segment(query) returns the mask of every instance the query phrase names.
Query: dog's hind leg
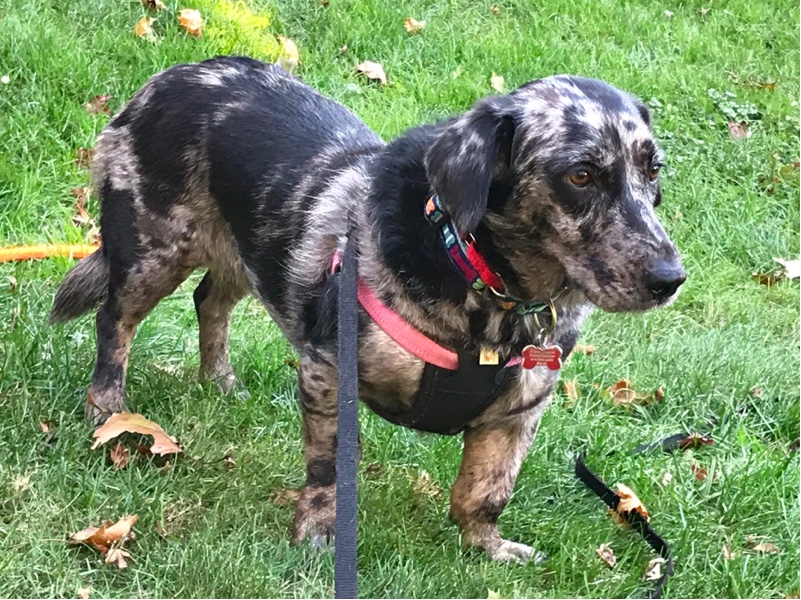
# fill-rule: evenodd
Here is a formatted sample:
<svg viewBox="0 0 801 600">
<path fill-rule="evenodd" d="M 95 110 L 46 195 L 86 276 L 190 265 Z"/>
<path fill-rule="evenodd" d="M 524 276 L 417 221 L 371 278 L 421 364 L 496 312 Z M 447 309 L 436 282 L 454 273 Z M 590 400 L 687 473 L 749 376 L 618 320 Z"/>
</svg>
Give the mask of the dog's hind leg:
<svg viewBox="0 0 801 600">
<path fill-rule="evenodd" d="M 505 422 L 468 429 L 464 434 L 463 456 L 459 473 L 451 492 L 451 517 L 460 527 L 465 545 L 484 549 L 493 560 L 507 561 L 525 561 L 535 556 L 539 560 L 545 557 L 529 546 L 502 539 L 497 527 L 497 520 L 511 497 L 517 476 L 535 435 L 539 417 L 539 410 L 537 414 L 525 413 Z"/>
<path fill-rule="evenodd" d="M 238 384 L 229 360 L 229 329 L 231 313 L 236 305 L 248 291 L 234 282 L 225 281 L 223 274 L 209 270 L 193 293 L 193 297 L 199 325 L 200 351 L 200 377 L 214 381 L 223 392 L 228 393 Z"/>
<path fill-rule="evenodd" d="M 302 356 L 299 374 L 299 398 L 302 411 L 307 479 L 297 503 L 291 540 L 297 544 L 308 537 L 313 548 L 322 548 L 332 541 L 335 527 L 336 479 L 335 459 L 337 442 L 337 373 L 335 364 L 318 353 L 309 353 Z"/>
<path fill-rule="evenodd" d="M 123 275 L 113 270 L 107 298 L 97 312 L 97 360 L 85 407 L 86 416 L 97 424 L 103 423 L 112 413 L 128 410 L 125 399 L 125 383 L 130 345 L 138 325 L 160 300 L 172 293 L 192 271 L 174 261 L 166 262 L 145 255 Z"/>
</svg>

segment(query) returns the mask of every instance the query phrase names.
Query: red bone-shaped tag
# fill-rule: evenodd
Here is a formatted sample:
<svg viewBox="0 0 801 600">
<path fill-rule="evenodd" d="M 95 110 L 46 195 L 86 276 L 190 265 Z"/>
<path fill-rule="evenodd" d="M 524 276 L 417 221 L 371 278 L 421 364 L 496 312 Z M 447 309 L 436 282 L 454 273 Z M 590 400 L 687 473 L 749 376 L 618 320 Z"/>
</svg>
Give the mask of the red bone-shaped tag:
<svg viewBox="0 0 801 600">
<path fill-rule="evenodd" d="M 555 371 L 560 369 L 562 365 L 562 359 L 561 361 L 562 352 L 561 348 L 557 346 L 552 346 L 540 347 L 532 345 L 528 345 L 523 349 L 522 354 L 523 358 L 522 367 L 526 369 L 532 369 L 538 366 L 545 366 L 549 369 Z"/>
</svg>

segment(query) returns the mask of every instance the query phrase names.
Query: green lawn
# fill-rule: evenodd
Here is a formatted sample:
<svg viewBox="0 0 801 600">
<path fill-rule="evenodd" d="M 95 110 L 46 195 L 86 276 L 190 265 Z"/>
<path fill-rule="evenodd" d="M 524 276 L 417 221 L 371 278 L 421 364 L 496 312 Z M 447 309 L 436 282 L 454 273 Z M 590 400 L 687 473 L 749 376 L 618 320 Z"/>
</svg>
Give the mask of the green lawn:
<svg viewBox="0 0 801 600">
<path fill-rule="evenodd" d="M 588 448 L 588 461 L 609 483 L 624 482 L 636 491 L 652 513 L 652 526 L 672 544 L 677 568 L 666 593 L 672 597 L 797 597 L 799 589 L 799 281 L 764 287 L 750 277 L 778 269 L 771 257 L 799 257 L 799 70 L 797 3 L 786 0 L 695 0 L 656 2 L 534 0 L 458 0 L 332 0 L 326 8 L 314 0 L 265 1 L 248 4 L 260 18 L 221 0 L 165 0 L 168 10 L 157 15 L 155 44 L 134 37 L 132 27 L 145 12 L 138 0 L 2 0 L 0 14 L 0 88 L 0 244 L 84 241 L 89 228 L 74 226 L 72 188 L 88 185 L 88 173 L 73 164 L 76 148 L 91 146 L 108 117 L 89 114 L 82 106 L 96 94 L 111 94 L 110 108 L 118 109 L 153 73 L 173 64 L 233 51 L 274 60 L 277 33 L 294 39 L 301 51 L 300 77 L 351 108 L 386 139 L 416 124 L 464 110 L 491 92 L 490 75 L 502 74 L 509 88 L 548 74 L 567 72 L 602 78 L 648 101 L 668 156 L 661 219 L 684 253 L 689 278 L 676 305 L 647 315 L 593 315 L 582 341 L 598 348 L 592 356 L 575 355 L 564 370 L 563 379 L 577 379 L 582 397 L 569 403 L 560 388 L 500 525 L 506 537 L 535 545 L 551 557 L 545 565 L 500 565 L 459 549 L 458 531 L 448 521 L 447 491 L 457 471 L 461 441 L 401 430 L 363 412 L 364 457 L 360 485 L 360 584 L 363 597 L 486 597 L 491 589 L 502 597 L 628 597 L 647 593 L 643 575 L 652 553 L 637 535 L 616 525 L 596 498 L 574 481 L 572 459 L 577 449 Z M 249 400 L 232 399 L 194 380 L 199 359 L 191 292 L 200 274 L 159 306 L 136 334 L 128 379 L 131 405 L 178 436 L 186 451 L 169 465 L 142 457 L 116 472 L 103 452 L 90 450 L 91 433 L 81 410 L 94 359 L 94 325 L 90 317 L 53 329 L 46 320 L 56 286 L 72 262 L 53 260 L 0 264 L 0 596 L 76 597 L 78 588 L 92 587 L 92 597 L 323 597 L 333 595 L 333 556 L 288 545 L 292 508 L 280 499 L 282 489 L 299 487 L 304 477 L 291 350 L 255 300 L 238 307 L 232 332 L 232 362 L 252 394 Z M 67 533 L 130 513 L 139 514 L 131 567 L 121 572 L 103 564 L 97 552 L 64 544 Z M 681 430 L 703 430 L 713 417 L 714 446 L 673 454 L 629 454 L 628 449 Z M 599 392 L 625 376 L 641 391 L 665 388 L 665 402 L 631 411 L 605 403 Z M 197 7 L 207 18 L 207 35 L 189 38 L 177 25 L 177 11 Z M 360 78 L 352 68 L 366 59 L 383 63 L 391 85 L 385 88 Z M 779 554 L 761 554 L 745 547 L 749 534 L 777 545 Z M 601 543 L 610 543 L 619 561 L 610 571 L 595 554 Z M 735 140 L 725 122 L 747 119 L 751 138 Z M 409 38 L 401 23 L 409 16 L 428 22 L 422 34 Z M 693 463 L 710 472 L 702 482 L 693 477 Z M 232 469 L 221 459 L 230 449 L 236 464 Z M 51 421 L 55 436 L 40 431 L 44 421 Z M 87 206 L 97 216 L 97 199 Z"/>
</svg>

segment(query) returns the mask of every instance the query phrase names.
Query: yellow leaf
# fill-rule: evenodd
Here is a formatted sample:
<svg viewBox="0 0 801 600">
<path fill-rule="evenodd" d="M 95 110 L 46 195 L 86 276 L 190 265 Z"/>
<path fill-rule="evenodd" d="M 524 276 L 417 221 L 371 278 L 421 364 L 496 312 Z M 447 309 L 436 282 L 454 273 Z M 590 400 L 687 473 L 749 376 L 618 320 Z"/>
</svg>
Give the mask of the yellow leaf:
<svg viewBox="0 0 801 600">
<path fill-rule="evenodd" d="M 580 344 L 576 344 L 573 350 L 575 353 L 579 353 L 584 354 L 587 356 L 591 356 L 595 352 L 596 348 L 591 345 Z"/>
<path fill-rule="evenodd" d="M 281 35 L 277 35 L 278 39 L 281 45 L 281 53 L 275 63 L 289 72 L 293 74 L 300 62 L 299 53 L 297 46 L 292 40 Z"/>
<path fill-rule="evenodd" d="M 176 438 L 170 436 L 157 424 L 145 418 L 140 414 L 123 412 L 114 414 L 100 427 L 93 434 L 95 440 L 92 450 L 126 432 L 137 433 L 153 436 L 154 442 L 150 449 L 151 453 L 162 455 L 183 452 L 177 444 Z"/>
<path fill-rule="evenodd" d="M 382 65 L 378 63 L 370 61 L 365 61 L 355 67 L 355 70 L 365 75 L 369 79 L 380 81 L 383 85 L 387 85 L 387 78 Z"/>
<path fill-rule="evenodd" d="M 496 91 L 500 93 L 505 93 L 505 82 L 504 77 L 493 72 L 490 78 L 491 87 Z"/>
<path fill-rule="evenodd" d="M 407 17 L 403 24 L 403 25 L 409 35 L 414 35 L 420 33 L 424 29 L 426 25 L 426 20 L 418 21 L 411 17 Z"/>
<path fill-rule="evenodd" d="M 198 37 L 202 36 L 202 28 L 203 22 L 201 14 L 198 10 L 192 9 L 182 9 L 179 13 L 179 24 L 191 35 Z"/>
<path fill-rule="evenodd" d="M 140 38 L 150 41 L 155 41 L 155 36 L 151 26 L 156 19 L 146 16 L 144 16 L 137 21 L 133 32 Z"/>
<path fill-rule="evenodd" d="M 567 397 L 568 401 L 573 401 L 577 400 L 580 396 L 577 379 L 574 378 L 572 381 L 563 381 L 563 388 Z"/>
</svg>

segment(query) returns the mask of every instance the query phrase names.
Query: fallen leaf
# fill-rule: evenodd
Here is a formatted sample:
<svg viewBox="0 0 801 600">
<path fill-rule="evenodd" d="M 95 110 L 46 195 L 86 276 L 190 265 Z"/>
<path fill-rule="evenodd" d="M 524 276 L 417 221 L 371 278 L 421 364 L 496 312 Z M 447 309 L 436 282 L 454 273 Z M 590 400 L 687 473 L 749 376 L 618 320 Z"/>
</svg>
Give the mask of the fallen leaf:
<svg viewBox="0 0 801 600">
<path fill-rule="evenodd" d="M 797 279 L 801 277 L 801 260 L 786 259 L 778 258 L 773 258 L 773 260 L 784 267 L 784 277 L 788 279 Z"/>
<path fill-rule="evenodd" d="M 223 456 L 222 461 L 226 469 L 232 469 L 237 465 L 233 457 L 234 447 L 229 447 L 225 452 Z"/>
<path fill-rule="evenodd" d="M 433 480 L 428 472 L 421 469 L 412 482 L 412 489 L 415 494 L 435 498 L 440 497 L 443 491 L 439 484 Z"/>
<path fill-rule="evenodd" d="M 318 0 L 319 4 L 324 8 L 326 8 L 329 6 L 330 2 L 330 0 Z"/>
<path fill-rule="evenodd" d="M 673 477 L 671 473 L 667 472 L 664 473 L 664 474 L 661 482 L 664 487 L 668 486 L 671 482 Z"/>
<path fill-rule="evenodd" d="M 609 568 L 613 568 L 616 564 L 616 558 L 609 544 L 601 544 L 601 546 L 595 550 L 596 554 L 607 564 Z"/>
<path fill-rule="evenodd" d="M 86 203 L 92 192 L 92 188 L 87 186 L 88 187 L 74 188 L 70 191 L 75 199 L 75 203 L 74 208 L 76 213 L 72 218 L 73 222 L 78 226 L 91 225 L 95 224 L 93 220 L 86 210 Z"/>
<path fill-rule="evenodd" d="M 568 381 L 563 381 L 563 388 L 565 392 L 566 396 L 569 401 L 573 401 L 577 400 L 580 396 L 577 379 L 573 378 L 575 379 Z"/>
<path fill-rule="evenodd" d="M 147 16 L 142 16 L 137 22 L 134 28 L 134 33 L 139 37 L 148 41 L 155 41 L 155 35 L 152 29 L 152 25 L 155 19 Z"/>
<path fill-rule="evenodd" d="M 743 83 L 743 87 L 762 90 L 775 91 L 776 85 L 776 81 L 752 81 L 750 80 Z"/>
<path fill-rule="evenodd" d="M 621 518 L 621 522 L 627 522 L 626 517 L 633 511 L 637 513 L 647 521 L 649 520 L 649 513 L 635 493 L 630 488 L 623 484 L 617 482 L 616 487 L 616 494 L 620 499 L 615 511 Z"/>
<path fill-rule="evenodd" d="M 281 51 L 275 63 L 280 66 L 290 73 L 294 73 L 300 63 L 299 51 L 294 41 L 279 34 L 277 37 L 281 45 Z"/>
<path fill-rule="evenodd" d="M 113 564 L 120 570 L 127 568 L 127 563 L 126 559 L 131 559 L 131 554 L 121 548 L 111 548 L 106 556 L 105 563 L 108 564 Z"/>
<path fill-rule="evenodd" d="M 147 9 L 152 10 L 157 10 L 159 11 L 164 10 L 168 7 L 160 0 L 141 0 L 142 5 Z"/>
<path fill-rule="evenodd" d="M 494 4 L 490 6 L 490 10 L 491 14 L 496 15 L 498 15 L 500 12 L 500 8 L 498 5 Z"/>
<path fill-rule="evenodd" d="M 201 14 L 198 10 L 192 9 L 182 9 L 178 16 L 180 25 L 192 36 L 199 37 L 202 35 L 202 28 L 203 22 Z"/>
<path fill-rule="evenodd" d="M 735 556 L 733 552 L 730 550 L 728 546 L 724 545 L 722 549 L 722 553 L 724 561 L 728 561 L 732 560 Z"/>
<path fill-rule="evenodd" d="M 96 95 L 88 102 L 84 106 L 87 111 L 91 114 L 98 114 L 102 113 L 106 115 L 111 115 L 111 111 L 107 104 L 111 97 L 110 95 L 107 94 L 103 95 Z"/>
<path fill-rule="evenodd" d="M 691 466 L 691 470 L 694 476 L 698 481 L 702 481 L 706 479 L 708 475 L 708 471 L 694 463 Z"/>
<path fill-rule="evenodd" d="M 176 438 L 170 436 L 157 424 L 145 418 L 140 414 L 123 412 L 112 414 L 106 422 L 94 432 L 93 436 L 96 440 L 91 448 L 94 449 L 125 432 L 136 433 L 153 436 L 154 442 L 149 451 L 154 454 L 163 455 L 183 452 L 177 444 Z"/>
<path fill-rule="evenodd" d="M 692 448 L 696 448 L 707 445 L 713 445 L 715 441 L 710 437 L 706 437 L 696 433 L 694 433 L 679 441 L 679 449 L 684 450 Z"/>
<path fill-rule="evenodd" d="M 115 469 L 120 469 L 124 468 L 128 465 L 130 458 L 128 450 L 120 444 L 118 443 L 115 447 L 110 450 L 110 458 Z"/>
<path fill-rule="evenodd" d="M 25 475 L 15 475 L 11 482 L 11 486 L 15 494 L 20 494 L 26 490 L 30 487 L 30 474 Z"/>
<path fill-rule="evenodd" d="M 78 598 L 81 600 L 88 600 L 90 597 L 91 591 L 91 587 L 87 587 L 89 588 L 78 588 L 77 591 Z"/>
<path fill-rule="evenodd" d="M 663 558 L 659 557 L 653 559 L 648 563 L 644 577 L 644 580 L 650 582 L 659 580 L 662 576 L 662 565 L 667 561 Z"/>
<path fill-rule="evenodd" d="M 779 554 L 780 550 L 775 544 L 768 542 L 762 542 L 754 545 L 751 549 L 759 553 L 766 554 Z"/>
<path fill-rule="evenodd" d="M 452 79 L 456 79 L 462 74 L 463 70 L 461 66 L 458 66 L 453 72 L 451 75 Z"/>
<path fill-rule="evenodd" d="M 675 15 L 674 14 L 673 12 L 669 10 L 665 10 L 664 12 L 664 16 L 667 18 L 671 18 Z"/>
<path fill-rule="evenodd" d="M 746 139 L 752 137 L 752 131 L 748 127 L 747 121 L 733 122 L 735 121 L 728 121 L 728 128 L 732 136 L 736 139 Z"/>
<path fill-rule="evenodd" d="M 494 72 L 492 72 L 490 79 L 491 87 L 496 91 L 500 93 L 504 93 L 505 89 L 505 81 L 503 76 L 499 75 Z"/>
<path fill-rule="evenodd" d="M 750 397 L 755 398 L 759 398 L 763 397 L 765 391 L 764 387 L 755 385 L 750 388 L 748 393 Z"/>
<path fill-rule="evenodd" d="M 705 7 L 701 7 L 699 10 L 701 17 L 706 17 L 706 16 L 710 11 L 712 9 Z"/>
<path fill-rule="evenodd" d="M 488 593 L 487 598 L 489 600 L 498 600 L 502 598 L 498 592 L 488 588 L 487 593 Z"/>
<path fill-rule="evenodd" d="M 79 169 L 88 169 L 90 168 L 94 150 L 93 148 L 87 148 L 81 147 L 76 150 L 74 164 Z"/>
<path fill-rule="evenodd" d="M 299 489 L 278 489 L 273 492 L 270 497 L 271 502 L 277 506 L 282 507 L 293 507 L 297 504 L 301 493 Z"/>
<path fill-rule="evenodd" d="M 7 278 L 9 290 L 11 292 L 15 291 L 18 285 L 18 283 L 17 279 L 13 276 L 9 275 Z"/>
<path fill-rule="evenodd" d="M 348 47 L 346 43 L 338 48 L 338 53 L 342 55 L 347 54 L 348 51 Z"/>
<path fill-rule="evenodd" d="M 52 421 L 48 420 L 45 420 L 40 423 L 40 428 L 43 433 L 49 433 L 51 430 L 55 425 L 56 424 Z"/>
<path fill-rule="evenodd" d="M 619 381 L 612 386 L 602 391 L 601 396 L 612 401 L 615 406 L 631 406 L 635 405 L 642 406 L 646 406 L 654 402 L 658 403 L 664 401 L 664 390 L 659 388 L 650 394 L 641 394 L 634 390 L 632 381 L 625 379 Z"/>
<path fill-rule="evenodd" d="M 573 349 L 573 352 L 583 354 L 587 356 L 591 356 L 596 350 L 595 346 L 590 345 L 580 344 L 576 344 Z"/>
<path fill-rule="evenodd" d="M 381 64 L 369 61 L 365 61 L 355 67 L 355 70 L 363 74 L 370 79 L 380 81 L 383 85 L 387 85 L 387 78 L 382 65 Z"/>
<path fill-rule="evenodd" d="M 426 20 L 418 21 L 411 17 L 407 17 L 403 24 L 403 25 L 409 35 L 414 35 L 420 33 L 424 29 L 426 25 Z"/>
</svg>

